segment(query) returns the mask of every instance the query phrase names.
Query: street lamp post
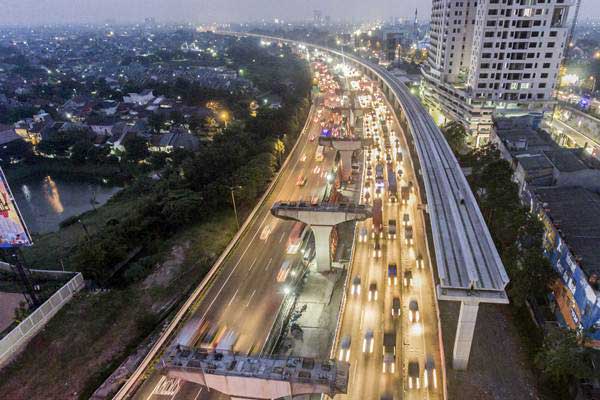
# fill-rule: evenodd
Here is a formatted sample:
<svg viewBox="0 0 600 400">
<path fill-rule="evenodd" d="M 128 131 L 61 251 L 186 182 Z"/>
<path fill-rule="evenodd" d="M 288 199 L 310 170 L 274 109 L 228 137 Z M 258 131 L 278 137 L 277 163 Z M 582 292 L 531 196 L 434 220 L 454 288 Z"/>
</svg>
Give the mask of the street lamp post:
<svg viewBox="0 0 600 400">
<path fill-rule="evenodd" d="M 235 189 L 240 189 L 243 187 L 239 186 L 232 186 L 228 189 L 230 189 L 232 201 L 233 208 L 237 226 L 238 231 L 240 228 L 240 226 L 238 217 L 236 204 L 234 192 Z"/>
</svg>

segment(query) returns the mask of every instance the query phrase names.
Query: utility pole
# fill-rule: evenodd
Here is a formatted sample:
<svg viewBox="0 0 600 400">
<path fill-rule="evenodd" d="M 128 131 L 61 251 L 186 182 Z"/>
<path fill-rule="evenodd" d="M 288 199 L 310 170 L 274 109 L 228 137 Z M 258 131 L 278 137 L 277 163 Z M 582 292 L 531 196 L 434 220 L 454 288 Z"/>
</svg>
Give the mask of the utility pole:
<svg viewBox="0 0 600 400">
<path fill-rule="evenodd" d="M 235 189 L 240 189 L 243 187 L 239 186 L 232 186 L 228 189 L 230 189 L 232 201 L 233 208 L 237 226 L 238 231 L 240 228 L 239 219 L 238 217 L 236 204 L 234 192 Z"/>
</svg>

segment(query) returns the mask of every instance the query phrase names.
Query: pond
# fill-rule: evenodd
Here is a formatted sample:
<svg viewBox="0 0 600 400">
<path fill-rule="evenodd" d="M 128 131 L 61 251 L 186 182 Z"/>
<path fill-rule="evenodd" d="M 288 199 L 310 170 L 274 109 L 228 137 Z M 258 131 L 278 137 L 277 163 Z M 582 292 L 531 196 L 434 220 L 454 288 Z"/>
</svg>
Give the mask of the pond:
<svg viewBox="0 0 600 400">
<path fill-rule="evenodd" d="M 120 188 L 93 183 L 60 179 L 49 176 L 42 177 L 34 176 L 11 185 L 12 192 L 28 227 L 32 233 L 46 233 L 58 230 L 60 222 L 72 216 L 77 215 L 103 204 L 111 198 Z"/>
</svg>

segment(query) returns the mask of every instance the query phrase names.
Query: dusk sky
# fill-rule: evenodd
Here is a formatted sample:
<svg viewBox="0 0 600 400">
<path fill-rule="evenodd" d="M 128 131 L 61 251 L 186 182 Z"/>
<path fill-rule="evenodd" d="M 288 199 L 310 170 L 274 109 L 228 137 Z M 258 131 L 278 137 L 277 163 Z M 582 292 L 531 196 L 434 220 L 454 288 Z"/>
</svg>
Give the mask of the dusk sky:
<svg viewBox="0 0 600 400">
<path fill-rule="evenodd" d="M 381 17 L 399 16 L 408 17 L 414 14 L 414 9 L 418 7 L 420 19 L 429 19 L 431 0 L 219 0 L 35 0 L 0 0 L 0 24 L 32 24 L 74 22 L 103 22 L 109 20 L 120 22 L 138 21 L 150 16 L 160 21 L 186 21 L 203 22 L 216 21 L 220 22 L 257 20 L 263 18 L 279 18 L 296 20 L 310 18 L 314 9 L 322 10 L 323 15 L 330 15 L 333 19 L 342 18 L 357 18 L 365 19 Z M 583 0 L 581 17 L 600 17 L 600 0 Z"/>
</svg>

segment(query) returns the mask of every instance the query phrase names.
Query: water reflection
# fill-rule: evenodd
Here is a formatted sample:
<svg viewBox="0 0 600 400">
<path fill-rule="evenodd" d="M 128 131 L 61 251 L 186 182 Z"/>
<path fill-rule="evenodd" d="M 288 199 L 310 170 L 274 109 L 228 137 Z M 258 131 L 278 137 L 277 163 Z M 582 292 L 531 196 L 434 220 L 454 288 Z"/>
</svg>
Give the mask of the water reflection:
<svg viewBox="0 0 600 400">
<path fill-rule="evenodd" d="M 13 186 L 13 193 L 27 225 L 32 232 L 39 233 L 44 233 L 57 230 L 61 221 L 71 216 L 80 214 L 91 209 L 95 205 L 103 204 L 119 190 L 119 188 L 81 182 L 66 181 L 55 177 L 48 176 L 44 177 L 32 177 Z"/>
<path fill-rule="evenodd" d="M 44 193 L 47 200 L 50 205 L 56 214 L 61 214 L 64 212 L 64 208 L 61 202 L 60 195 L 57 187 L 55 183 L 49 175 L 44 178 Z"/>
</svg>

